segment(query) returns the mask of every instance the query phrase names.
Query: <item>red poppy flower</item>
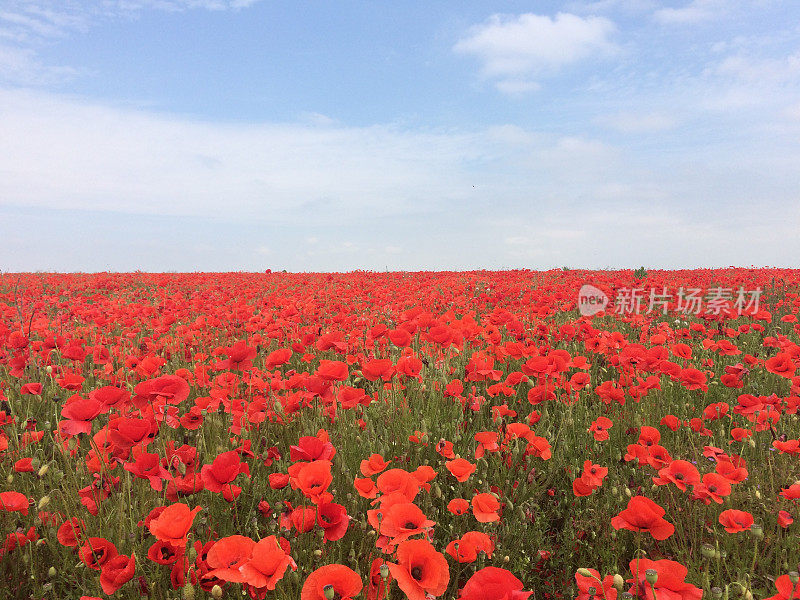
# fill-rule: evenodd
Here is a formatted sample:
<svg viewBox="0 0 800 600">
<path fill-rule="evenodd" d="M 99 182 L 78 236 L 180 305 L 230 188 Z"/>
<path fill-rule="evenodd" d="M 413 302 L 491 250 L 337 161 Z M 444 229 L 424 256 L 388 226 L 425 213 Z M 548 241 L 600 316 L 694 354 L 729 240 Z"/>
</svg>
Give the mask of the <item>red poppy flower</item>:
<svg viewBox="0 0 800 600">
<path fill-rule="evenodd" d="M 332 495 L 326 491 L 334 479 L 331 472 L 332 463 L 328 460 L 317 460 L 313 462 L 306 462 L 296 463 L 289 467 L 290 483 L 293 489 L 298 489 L 308 498 L 316 504 L 328 502 L 332 501 Z"/>
<path fill-rule="evenodd" d="M 424 533 L 435 525 L 434 521 L 429 520 L 415 504 L 406 502 L 400 502 L 391 505 L 383 511 L 383 517 L 380 523 L 380 533 L 390 538 L 394 546 L 412 536 Z"/>
<path fill-rule="evenodd" d="M 494 567 L 485 567 L 474 573 L 466 583 L 460 593 L 459 600 L 526 600 L 533 592 L 522 591 L 523 583 L 511 573 L 505 569 Z"/>
<path fill-rule="evenodd" d="M 459 482 L 465 482 L 475 471 L 477 467 L 476 465 L 462 458 L 456 458 L 456 459 L 446 462 L 446 466 L 448 470 Z"/>
<path fill-rule="evenodd" d="M 372 454 L 369 459 L 360 461 L 360 472 L 366 477 L 370 477 L 383 471 L 391 461 L 385 461 L 380 454 Z"/>
<path fill-rule="evenodd" d="M 720 514 L 718 519 L 720 524 L 724 526 L 725 530 L 729 533 L 733 533 L 749 531 L 754 522 L 754 518 L 749 512 L 733 509 L 729 509 L 724 511 Z"/>
<path fill-rule="evenodd" d="M 575 578 L 579 593 L 577 600 L 587 600 L 592 596 L 597 599 L 614 600 L 617 598 L 617 591 L 613 586 L 614 575 L 608 575 L 601 579 L 600 573 L 594 569 L 587 569 L 592 576 L 586 576 L 576 572 Z M 595 588 L 595 594 L 589 594 L 589 588 Z"/>
<path fill-rule="evenodd" d="M 460 563 L 473 563 L 477 558 L 479 552 L 483 551 L 489 559 L 491 558 L 495 547 L 489 536 L 484 533 L 475 531 L 465 533 L 461 538 L 449 542 L 445 552 Z"/>
<path fill-rule="evenodd" d="M 627 507 L 611 520 L 611 525 L 616 529 L 625 529 L 636 532 L 645 531 L 649 533 L 657 540 L 663 540 L 671 536 L 674 532 L 674 526 L 663 518 L 665 510 L 647 497 L 641 496 L 634 496 L 629 501 Z"/>
<path fill-rule="evenodd" d="M 479 493 L 474 496 L 471 503 L 474 516 L 480 522 L 492 522 L 501 520 L 498 512 L 500 508 L 500 504 L 498 500 L 493 494 L 487 493 Z"/>
<path fill-rule="evenodd" d="M 320 365 L 316 372 L 317 376 L 326 381 L 343 381 L 347 379 L 349 375 L 347 364 L 341 361 L 327 360 L 320 360 Z"/>
<path fill-rule="evenodd" d="M 800 598 L 800 583 L 796 584 L 792 583 L 789 575 L 784 574 L 778 577 L 775 581 L 775 585 L 777 589 L 778 593 L 763 600 L 794 600 Z"/>
<path fill-rule="evenodd" d="M 101 586 L 105 594 L 110 595 L 116 592 L 119 588 L 133 577 L 135 570 L 135 556 L 118 555 L 104 563 L 101 571 L 100 580 Z"/>
<path fill-rule="evenodd" d="M 600 416 L 591 425 L 588 432 L 592 433 L 596 441 L 604 441 L 609 439 L 608 429 L 609 429 L 613 426 L 613 422 L 608 417 Z"/>
<path fill-rule="evenodd" d="M 191 510 L 187 505 L 178 503 L 166 507 L 156 518 L 151 520 L 148 526 L 149 530 L 157 539 L 168 543 L 177 548 L 184 548 L 187 542 L 187 538 L 188 532 L 191 528 L 196 515 L 202 508 L 198 506 Z"/>
<path fill-rule="evenodd" d="M 359 495 L 368 499 L 373 499 L 377 497 L 378 490 L 374 482 L 368 478 L 356 478 L 354 481 L 354 486 Z"/>
<path fill-rule="evenodd" d="M 8 491 L 6 492 L 0 492 L 0 509 L 10 512 L 20 512 L 24 515 L 28 515 L 29 502 L 28 498 L 22 493 L 15 491 Z"/>
<path fill-rule="evenodd" d="M 57 531 L 57 538 L 60 544 L 67 547 L 74 547 L 81 543 L 85 529 L 85 525 L 83 521 L 77 517 L 73 517 L 62 524 Z"/>
<path fill-rule="evenodd" d="M 395 468 L 387 470 L 377 477 L 377 487 L 381 493 L 388 495 L 395 492 L 399 493 L 405 496 L 408 501 L 412 502 L 418 493 L 420 486 L 419 481 L 411 474 L 404 470 Z"/>
<path fill-rule="evenodd" d="M 241 566 L 240 570 L 244 582 L 256 588 L 264 588 L 268 590 L 274 590 L 278 581 L 284 576 L 286 569 L 290 566 L 296 571 L 297 566 L 293 559 L 285 552 L 274 535 L 262 539 L 252 547 L 250 560 Z"/>
<path fill-rule="evenodd" d="M 312 572 L 305 580 L 301 593 L 301 600 L 327 600 L 325 589 L 332 589 L 334 598 L 341 600 L 351 600 L 360 593 L 363 583 L 359 575 L 349 568 L 340 564 L 329 564 L 321 567 Z"/>
<path fill-rule="evenodd" d="M 81 560 L 88 567 L 95 570 L 101 570 L 101 567 L 107 562 L 118 555 L 118 551 L 115 545 L 107 539 L 98 537 L 89 537 L 80 548 L 78 553 Z"/>
<path fill-rule="evenodd" d="M 241 488 L 232 484 L 238 475 L 243 473 L 249 476 L 250 473 L 248 464 L 241 462 L 239 454 L 234 450 L 220 454 L 215 458 L 211 465 L 204 465 L 201 470 L 201 478 L 206 489 L 215 493 L 222 493 L 224 498 L 230 502 L 238 496 L 241 492 Z"/>
<path fill-rule="evenodd" d="M 703 593 L 702 589 L 684 581 L 688 572 L 687 568 L 677 562 L 665 559 L 653 561 L 648 559 L 641 558 L 630 561 L 629 567 L 633 575 L 633 579 L 628 581 L 634 583 L 629 592 L 636 597 L 654 600 L 653 586 L 655 590 L 655 598 L 668 598 L 672 600 L 701 600 Z M 656 571 L 657 577 L 656 583 L 651 585 L 646 579 L 646 572 L 649 568 Z"/>
<path fill-rule="evenodd" d="M 467 500 L 460 498 L 455 498 L 449 502 L 447 507 L 450 512 L 455 515 L 461 515 L 467 512 L 470 508 L 470 504 Z"/>
<path fill-rule="evenodd" d="M 410 600 L 425 600 L 429 596 L 439 596 L 446 591 L 450 578 L 449 567 L 445 557 L 435 550 L 431 543 L 423 539 L 402 541 L 397 550 L 397 563 L 388 563 L 389 570 L 401 589 Z"/>
<path fill-rule="evenodd" d="M 350 518 L 347 514 L 346 508 L 340 504 L 332 503 L 326 503 L 318 506 L 317 511 L 317 523 L 324 531 L 324 541 L 335 541 L 342 538 L 347 531 L 350 522 Z"/>
<path fill-rule="evenodd" d="M 669 483 L 673 483 L 682 491 L 686 491 L 688 485 L 698 485 L 701 480 L 700 475 L 696 467 L 687 461 L 681 460 L 673 460 L 669 465 L 659 471 L 658 477 L 653 477 L 653 482 L 659 485 L 665 485 Z"/>
<path fill-rule="evenodd" d="M 256 543 L 248 537 L 238 535 L 234 535 L 217 540 L 209 551 L 206 560 L 211 569 L 205 577 L 216 577 L 227 582 L 243 583 L 246 579 L 241 568 L 249 561 Z"/>
</svg>

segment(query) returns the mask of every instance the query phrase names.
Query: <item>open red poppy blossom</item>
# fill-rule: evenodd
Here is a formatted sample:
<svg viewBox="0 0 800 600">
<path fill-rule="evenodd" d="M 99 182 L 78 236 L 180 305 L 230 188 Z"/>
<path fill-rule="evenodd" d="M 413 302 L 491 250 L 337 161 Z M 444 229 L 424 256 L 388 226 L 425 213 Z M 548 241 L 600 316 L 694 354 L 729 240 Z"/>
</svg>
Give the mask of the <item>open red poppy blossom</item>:
<svg viewBox="0 0 800 600">
<path fill-rule="evenodd" d="M 645 598 L 649 600 L 653 600 L 653 588 L 655 588 L 655 598 L 667 598 L 671 600 L 701 600 L 703 593 L 702 589 L 684 581 L 688 571 L 686 567 L 679 563 L 671 560 L 665 559 L 655 561 L 643 558 L 632 560 L 629 564 L 629 568 L 633 575 L 633 579 L 628 581 L 634 584 L 628 591 L 638 598 Z M 654 585 L 647 582 L 647 572 L 650 568 L 657 573 L 657 580 Z"/>
<path fill-rule="evenodd" d="M 611 520 L 611 525 L 616 529 L 626 529 L 636 532 L 644 531 L 649 533 L 657 540 L 664 540 L 671 536 L 675 530 L 674 526 L 663 518 L 666 511 L 656 503 L 644 496 L 634 496 L 629 501 L 627 507 Z"/>
<path fill-rule="evenodd" d="M 476 465 L 462 458 L 457 458 L 447 462 L 446 466 L 449 472 L 460 482 L 465 482 L 476 470 Z"/>
<path fill-rule="evenodd" d="M 260 540 L 252 547 L 250 560 L 239 568 L 244 582 L 256 588 L 264 588 L 268 590 L 274 590 L 277 583 L 284 575 L 289 566 L 296 570 L 297 566 L 293 559 L 285 552 L 275 536 L 269 536 Z"/>
<path fill-rule="evenodd" d="M 135 556 L 117 555 L 106 562 L 101 570 L 100 581 L 103 592 L 108 595 L 115 593 L 120 587 L 133 578 L 135 571 Z"/>
<path fill-rule="evenodd" d="M 159 540 L 168 543 L 176 548 L 184 548 L 187 542 L 187 535 L 192 526 L 195 516 L 202 508 L 198 506 L 191 510 L 186 504 L 177 503 L 166 507 L 155 519 L 151 520 L 148 527 L 151 533 Z"/>
<path fill-rule="evenodd" d="M 435 550 L 431 543 L 423 539 L 406 540 L 399 545 L 397 551 L 397 563 L 388 563 L 389 570 L 401 589 L 410 600 L 425 600 L 427 596 L 439 596 L 445 592 L 450 579 L 449 566 L 444 556 Z"/>
<path fill-rule="evenodd" d="M 500 509 L 500 503 L 494 494 L 486 493 L 479 493 L 474 496 L 471 503 L 473 514 L 478 521 L 483 523 L 490 522 L 499 521 L 501 516 L 497 513 Z"/>
<path fill-rule="evenodd" d="M 464 586 L 458 600 L 526 600 L 534 592 L 524 591 L 522 582 L 506 569 L 490 566 L 476 571 Z"/>
<path fill-rule="evenodd" d="M 305 580 L 301 593 L 301 600 L 328 600 L 324 590 L 332 588 L 334 600 L 351 600 L 360 593 L 363 583 L 358 574 L 348 567 L 340 564 L 329 564 L 321 567 L 312 572 Z"/>
<path fill-rule="evenodd" d="M 216 541 L 209 551 L 206 560 L 210 569 L 205 577 L 216 577 L 225 581 L 239 583 L 243 583 L 246 578 L 242 572 L 241 567 L 249 561 L 256 543 L 248 537 L 239 535 L 232 535 Z"/>
<path fill-rule="evenodd" d="M 734 509 L 729 509 L 722 512 L 719 516 L 718 520 L 728 533 L 735 533 L 749 531 L 754 522 L 754 516 L 748 512 Z"/>
</svg>

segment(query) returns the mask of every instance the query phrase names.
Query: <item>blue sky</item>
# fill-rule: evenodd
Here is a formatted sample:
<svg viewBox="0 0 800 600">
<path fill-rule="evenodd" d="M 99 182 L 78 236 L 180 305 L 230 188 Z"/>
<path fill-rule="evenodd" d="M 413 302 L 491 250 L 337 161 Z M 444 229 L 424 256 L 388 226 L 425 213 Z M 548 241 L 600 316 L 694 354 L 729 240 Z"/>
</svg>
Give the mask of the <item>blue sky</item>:
<svg viewBox="0 0 800 600">
<path fill-rule="evenodd" d="M 557 2 L 278 2 L 266 0 L 0 0 L 0 270 L 347 270 L 589 267 L 800 266 L 800 4 L 776 0 L 612 0 Z"/>
</svg>

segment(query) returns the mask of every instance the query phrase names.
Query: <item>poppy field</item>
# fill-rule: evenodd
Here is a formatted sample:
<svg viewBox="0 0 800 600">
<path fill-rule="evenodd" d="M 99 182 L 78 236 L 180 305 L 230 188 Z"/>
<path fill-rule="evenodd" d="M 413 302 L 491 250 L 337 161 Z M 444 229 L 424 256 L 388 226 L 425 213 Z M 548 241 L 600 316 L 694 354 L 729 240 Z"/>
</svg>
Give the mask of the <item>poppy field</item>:
<svg viewBox="0 0 800 600">
<path fill-rule="evenodd" d="M 682 271 L 517 271 L 346 273 L 0 274 L 0 597 L 19 599 L 158 599 L 403 600 L 643 599 L 664 600 L 800 598 L 800 421 L 800 270 L 730 269 Z M 609 303 L 589 316 L 578 310 L 579 291 L 588 284 L 605 294 Z"/>
</svg>

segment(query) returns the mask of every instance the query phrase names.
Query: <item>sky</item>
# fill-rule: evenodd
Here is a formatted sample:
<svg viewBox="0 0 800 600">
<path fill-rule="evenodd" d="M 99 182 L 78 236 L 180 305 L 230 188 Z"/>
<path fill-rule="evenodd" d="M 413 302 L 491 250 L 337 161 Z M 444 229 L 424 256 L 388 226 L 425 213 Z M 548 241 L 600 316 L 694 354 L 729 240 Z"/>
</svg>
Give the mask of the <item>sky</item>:
<svg viewBox="0 0 800 600">
<path fill-rule="evenodd" d="M 800 267 L 800 4 L 794 0 L 417 1 L 137 0 L 0 0 L 0 271 L 310 271 L 549 268 L 671 268 L 755 266 Z"/>
</svg>

